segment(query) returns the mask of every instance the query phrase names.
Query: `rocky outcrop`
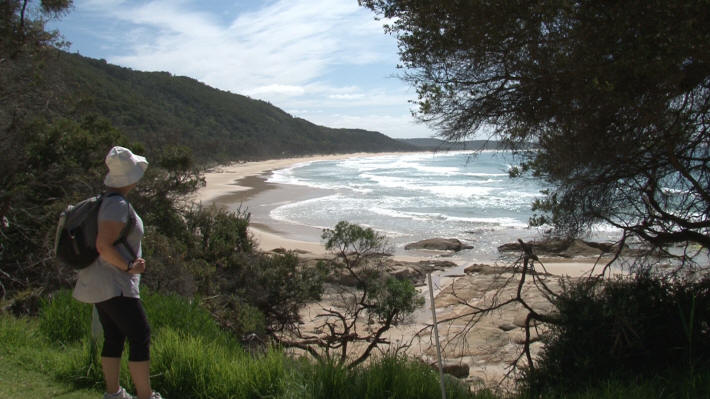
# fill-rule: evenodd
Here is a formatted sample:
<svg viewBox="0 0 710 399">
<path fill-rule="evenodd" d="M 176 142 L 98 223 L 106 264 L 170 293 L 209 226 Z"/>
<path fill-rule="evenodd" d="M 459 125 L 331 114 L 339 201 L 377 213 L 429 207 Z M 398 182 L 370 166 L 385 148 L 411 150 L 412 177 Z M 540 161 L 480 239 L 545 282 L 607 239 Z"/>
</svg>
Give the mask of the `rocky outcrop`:
<svg viewBox="0 0 710 399">
<path fill-rule="evenodd" d="M 472 265 L 467 276 L 456 279 L 436 295 L 435 302 L 439 322 L 439 337 L 442 344 L 442 357 L 450 364 L 465 364 L 469 366 L 469 373 L 465 380 L 478 379 L 492 386 L 504 379 L 510 364 L 522 354 L 526 340 L 525 323 L 529 310 L 520 304 L 509 304 L 475 318 L 471 313 L 477 309 L 490 308 L 514 298 L 519 294 L 532 309 L 541 314 L 555 314 L 555 309 L 533 280 L 528 278 L 520 288 L 517 280 L 510 280 L 509 275 L 497 273 L 503 268 L 485 265 Z M 529 341 L 531 354 L 534 358 L 541 353 L 547 328 L 542 324 L 531 322 L 530 337 Z M 550 275 L 539 276 L 553 292 L 559 292 L 561 288 L 561 280 L 569 279 Z M 423 354 L 428 361 L 436 360 L 436 349 L 433 345 L 423 347 Z M 421 338 L 427 343 L 431 342 L 430 332 L 426 331 Z"/>
<path fill-rule="evenodd" d="M 458 362 L 444 361 L 442 365 L 443 372 L 451 375 L 458 378 L 465 378 L 469 376 L 469 370 L 470 366 L 463 362 Z"/>
<path fill-rule="evenodd" d="M 513 268 L 507 267 L 492 266 L 485 264 L 473 264 L 466 267 L 463 270 L 465 274 L 474 274 L 478 273 L 485 274 L 501 274 L 507 272 L 511 272 Z"/>
<path fill-rule="evenodd" d="M 432 238 L 405 245 L 405 250 L 420 249 L 432 250 L 449 251 L 453 251 L 457 252 L 466 249 L 472 249 L 472 246 L 463 244 L 460 240 L 453 238 L 449 239 L 441 238 Z"/>
<path fill-rule="evenodd" d="M 399 280 L 410 280 L 414 286 L 418 287 L 426 284 L 426 274 L 437 271 L 443 271 L 457 266 L 457 264 L 450 261 L 442 260 L 427 260 L 414 262 L 410 261 L 404 261 L 393 259 L 385 259 L 381 265 L 379 270 L 385 274 L 396 278 Z M 357 286 L 359 283 L 355 277 L 348 273 L 337 274 L 331 273 L 326 277 L 326 281 L 330 283 L 334 283 L 352 287 Z M 309 259 L 303 261 L 303 265 L 309 267 L 316 267 L 317 263 L 325 259 Z"/>
<path fill-rule="evenodd" d="M 568 258 L 590 256 L 598 256 L 606 254 L 612 254 L 618 250 L 618 245 L 607 243 L 590 242 L 577 239 L 560 239 L 554 238 L 540 241 L 534 241 L 525 243 L 532 248 L 533 253 L 539 256 L 558 256 Z M 502 253 L 509 252 L 522 252 L 522 247 L 520 243 L 508 243 L 498 247 L 498 251 Z"/>
<path fill-rule="evenodd" d="M 427 273 L 430 273 L 434 271 L 440 271 L 457 266 L 455 263 L 448 261 L 433 261 L 406 262 L 402 261 L 391 261 L 386 264 L 386 272 L 392 276 L 400 280 L 409 280 L 416 286 L 421 286 L 426 284 L 425 280 Z"/>
</svg>

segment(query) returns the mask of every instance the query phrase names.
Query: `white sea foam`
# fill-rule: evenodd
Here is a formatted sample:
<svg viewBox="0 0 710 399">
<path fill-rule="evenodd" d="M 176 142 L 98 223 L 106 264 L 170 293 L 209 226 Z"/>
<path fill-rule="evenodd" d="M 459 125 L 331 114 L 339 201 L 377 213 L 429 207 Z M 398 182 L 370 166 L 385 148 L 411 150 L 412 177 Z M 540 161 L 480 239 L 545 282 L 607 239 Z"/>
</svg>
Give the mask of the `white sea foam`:
<svg viewBox="0 0 710 399">
<path fill-rule="evenodd" d="M 528 220 L 531 216 L 530 205 L 545 187 L 543 182 L 528 178 L 509 179 L 507 172 L 512 165 L 511 154 L 489 151 L 470 157 L 468 152 L 424 153 L 352 158 L 342 160 L 309 162 L 273 172 L 268 181 L 276 183 L 295 184 L 336 191 L 331 195 L 286 204 L 273 209 L 270 216 L 277 220 L 320 228 L 331 228 L 341 220 L 368 226 L 393 238 L 401 246 L 405 240 L 429 238 L 435 236 L 460 237 L 477 242 L 477 248 L 493 248 L 500 243 L 513 241 L 522 237 L 532 237 L 538 231 L 528 228 Z M 602 226 L 599 234 L 614 234 Z"/>
<path fill-rule="evenodd" d="M 421 221 L 429 221 L 430 219 L 422 216 L 418 216 L 416 213 L 399 211 L 397 210 L 385 208 L 376 207 L 369 210 L 378 215 L 394 218 L 398 218 L 414 220 Z"/>
</svg>

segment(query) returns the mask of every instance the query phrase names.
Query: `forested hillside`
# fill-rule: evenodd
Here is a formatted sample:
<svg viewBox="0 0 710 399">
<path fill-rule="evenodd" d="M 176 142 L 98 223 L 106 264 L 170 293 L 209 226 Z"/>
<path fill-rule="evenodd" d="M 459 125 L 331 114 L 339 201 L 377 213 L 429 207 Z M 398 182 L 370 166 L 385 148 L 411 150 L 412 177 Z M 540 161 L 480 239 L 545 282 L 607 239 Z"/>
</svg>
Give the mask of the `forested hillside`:
<svg viewBox="0 0 710 399">
<path fill-rule="evenodd" d="M 430 151 L 469 151 L 492 150 L 504 150 L 509 148 L 503 142 L 490 140 L 473 140 L 457 142 L 448 141 L 435 138 L 411 138 L 407 139 L 398 139 L 400 142 L 417 147 L 419 150 Z"/>
<path fill-rule="evenodd" d="M 334 129 L 316 125 L 304 119 L 296 118 L 266 102 L 212 88 L 191 78 L 174 76 L 166 72 L 139 72 L 75 54 L 58 52 L 48 62 L 48 69 L 52 70 L 58 95 L 66 99 L 62 113 L 69 113 L 79 117 L 89 114 L 97 114 L 106 118 L 130 139 L 144 143 L 147 149 L 155 151 L 166 145 L 185 145 L 192 149 L 194 157 L 201 163 L 259 159 L 319 153 L 374 152 L 411 150 L 413 147 L 389 138 L 381 133 L 355 129 Z"/>
</svg>

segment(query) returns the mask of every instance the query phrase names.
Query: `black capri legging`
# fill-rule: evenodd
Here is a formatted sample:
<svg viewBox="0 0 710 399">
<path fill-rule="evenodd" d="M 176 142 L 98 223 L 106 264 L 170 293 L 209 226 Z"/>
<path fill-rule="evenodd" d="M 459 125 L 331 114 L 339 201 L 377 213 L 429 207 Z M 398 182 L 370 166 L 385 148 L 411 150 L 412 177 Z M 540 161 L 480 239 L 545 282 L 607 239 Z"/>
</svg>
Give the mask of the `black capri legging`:
<svg viewBox="0 0 710 399">
<path fill-rule="evenodd" d="M 150 345 L 150 329 L 145 311 L 139 298 L 131 298 L 120 296 L 95 304 L 104 332 L 104 342 L 101 357 L 121 358 L 126 338 L 129 342 L 129 361 L 146 361 L 150 359 L 149 349 Z"/>
</svg>

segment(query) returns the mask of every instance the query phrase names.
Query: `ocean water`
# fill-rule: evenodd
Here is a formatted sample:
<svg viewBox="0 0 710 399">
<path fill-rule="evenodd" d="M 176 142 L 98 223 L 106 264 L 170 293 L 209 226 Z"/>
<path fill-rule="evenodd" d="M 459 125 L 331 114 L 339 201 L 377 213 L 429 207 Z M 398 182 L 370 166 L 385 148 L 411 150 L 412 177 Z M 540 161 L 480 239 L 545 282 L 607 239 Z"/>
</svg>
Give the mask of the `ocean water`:
<svg viewBox="0 0 710 399">
<path fill-rule="evenodd" d="M 455 238 L 475 247 L 456 256 L 488 261 L 498 257 L 497 246 L 522 238 L 526 240 L 539 237 L 545 228 L 528 228 L 532 201 L 541 196 L 540 191 L 546 188 L 543 182 L 531 177 L 510 178 L 508 174 L 511 167 L 519 163 L 512 153 L 501 151 L 485 151 L 474 155 L 469 152 L 412 153 L 309 162 L 273 172 L 267 182 L 305 186 L 326 190 L 324 195 L 304 200 L 287 201 L 271 210 L 270 217 L 280 222 L 313 227 L 318 229 L 331 228 L 342 220 L 370 227 L 387 236 L 396 253 L 405 253 L 403 247 L 408 243 L 433 237 Z"/>
</svg>

